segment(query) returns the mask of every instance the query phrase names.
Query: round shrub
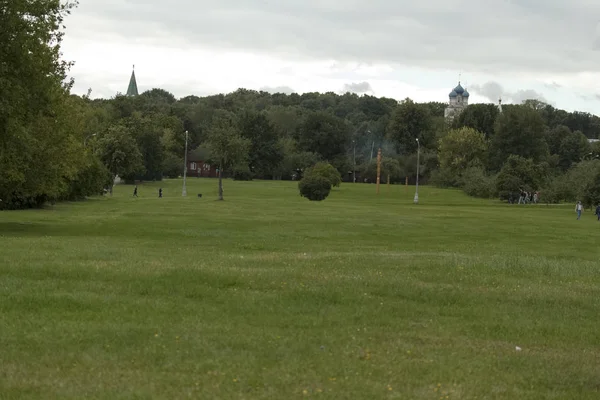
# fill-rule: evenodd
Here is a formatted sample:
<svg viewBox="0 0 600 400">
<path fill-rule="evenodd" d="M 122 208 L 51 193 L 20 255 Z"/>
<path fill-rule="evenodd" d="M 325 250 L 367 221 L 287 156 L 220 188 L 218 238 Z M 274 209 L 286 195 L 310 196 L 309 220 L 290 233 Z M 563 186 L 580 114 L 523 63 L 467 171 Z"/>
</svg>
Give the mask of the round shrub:
<svg viewBox="0 0 600 400">
<path fill-rule="evenodd" d="M 306 198 L 311 201 L 321 201 L 327 198 L 331 190 L 331 183 L 327 178 L 320 176 L 314 175 L 309 176 L 305 176 L 299 183 L 299 187 L 300 195 Z"/>
<path fill-rule="evenodd" d="M 320 176 L 326 178 L 330 182 L 331 186 L 339 187 L 342 181 L 341 173 L 334 167 L 330 164 L 325 162 L 319 162 L 312 167 L 306 170 L 304 174 L 305 177 L 312 176 Z"/>
<path fill-rule="evenodd" d="M 253 180 L 253 175 L 248 165 L 238 165 L 233 168 L 233 179 L 237 181 L 249 181 Z"/>
<path fill-rule="evenodd" d="M 233 178 L 234 180 L 239 181 L 252 181 L 253 177 L 252 173 L 248 170 L 236 170 L 238 171 L 234 171 Z"/>
</svg>

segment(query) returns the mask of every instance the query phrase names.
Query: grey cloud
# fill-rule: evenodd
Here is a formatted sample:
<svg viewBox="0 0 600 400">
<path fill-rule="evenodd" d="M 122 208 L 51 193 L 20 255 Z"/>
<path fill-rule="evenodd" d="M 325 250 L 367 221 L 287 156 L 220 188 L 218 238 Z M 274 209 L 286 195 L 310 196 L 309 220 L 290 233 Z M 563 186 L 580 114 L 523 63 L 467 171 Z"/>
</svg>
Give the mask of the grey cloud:
<svg viewBox="0 0 600 400">
<path fill-rule="evenodd" d="M 266 87 L 261 87 L 260 90 L 261 91 L 267 92 L 272 94 L 279 93 L 289 94 L 296 93 L 296 91 L 292 88 L 288 86 L 278 86 L 274 87 L 264 86 Z"/>
<path fill-rule="evenodd" d="M 200 45 L 278 54 L 290 58 L 311 58 L 396 63 L 427 68 L 436 68 L 453 64 L 467 65 L 471 71 L 557 73 L 595 70 L 600 61 L 600 52 L 592 50 L 600 45 L 597 32 L 597 17 L 600 13 L 600 3 L 587 0 L 556 1 L 544 0 L 512 0 L 498 1 L 462 0 L 457 3 L 444 0 L 430 0 L 423 2 L 376 0 L 365 2 L 354 0 L 296 0 L 276 1 L 254 0 L 173 0 L 166 2 L 155 0 L 90 0 L 82 3 L 72 18 L 82 24 L 87 17 L 95 20 L 94 36 L 112 32 L 125 40 L 163 43 L 168 40 L 173 46 L 183 47 Z"/>
<path fill-rule="evenodd" d="M 369 93 L 373 93 L 372 87 L 369 83 L 365 81 L 365 82 L 356 83 L 344 84 L 343 90 L 341 90 L 345 93 L 346 92 L 351 92 L 359 94 L 371 92 Z"/>
<path fill-rule="evenodd" d="M 470 90 L 475 93 L 477 93 L 485 97 L 494 102 L 504 95 L 504 89 L 499 83 L 495 82 L 487 82 L 482 85 L 475 84 L 470 86 Z"/>
<path fill-rule="evenodd" d="M 497 102 L 500 97 L 506 102 L 510 102 L 520 104 L 525 100 L 534 99 L 550 104 L 541 93 L 531 89 L 521 90 L 514 92 L 508 92 L 497 82 L 490 81 L 480 85 L 471 85 L 470 90 L 488 99 L 493 102 Z"/>
<path fill-rule="evenodd" d="M 594 95 L 594 96 L 596 100 L 600 101 L 600 95 L 598 94 Z"/>
<path fill-rule="evenodd" d="M 526 100 L 533 99 L 541 101 L 550 104 L 543 95 L 539 93 L 534 90 L 529 89 L 527 90 L 520 90 L 514 93 L 510 94 L 510 99 L 515 103 L 519 104 Z"/>
</svg>

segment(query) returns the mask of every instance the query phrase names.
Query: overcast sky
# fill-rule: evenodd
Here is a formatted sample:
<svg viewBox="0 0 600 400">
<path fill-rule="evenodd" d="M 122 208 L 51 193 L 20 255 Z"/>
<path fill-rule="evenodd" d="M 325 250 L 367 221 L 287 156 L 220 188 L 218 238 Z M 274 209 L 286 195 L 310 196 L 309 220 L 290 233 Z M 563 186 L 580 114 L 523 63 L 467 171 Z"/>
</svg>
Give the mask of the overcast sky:
<svg viewBox="0 0 600 400">
<path fill-rule="evenodd" d="M 285 92 L 331 91 L 338 92 L 351 91 L 400 99 L 409 97 L 417 101 L 448 101 L 448 94 L 460 78 L 471 93 L 471 102 L 497 102 L 500 95 L 507 104 L 535 97 L 560 108 L 600 113 L 600 1 L 596 0 L 362 0 L 82 0 L 80 5 L 67 20 L 67 29 L 63 49 L 65 58 L 76 62 L 70 73 L 75 79 L 75 93 L 82 94 L 92 87 L 92 97 L 112 97 L 118 92 L 125 93 L 134 63 L 139 91 L 160 87 L 180 97 L 192 94 L 200 96 L 233 91 L 240 87 Z"/>
</svg>

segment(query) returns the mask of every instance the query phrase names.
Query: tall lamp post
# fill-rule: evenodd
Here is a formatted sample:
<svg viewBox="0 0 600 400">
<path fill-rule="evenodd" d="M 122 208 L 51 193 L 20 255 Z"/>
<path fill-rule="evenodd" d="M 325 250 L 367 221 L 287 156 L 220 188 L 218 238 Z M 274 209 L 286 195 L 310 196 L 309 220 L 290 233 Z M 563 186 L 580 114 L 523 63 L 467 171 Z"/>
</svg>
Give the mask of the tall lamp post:
<svg viewBox="0 0 600 400">
<path fill-rule="evenodd" d="M 352 141 L 353 145 L 353 183 L 356 183 L 356 139 L 355 139 Z"/>
<path fill-rule="evenodd" d="M 417 204 L 418 204 L 419 199 L 418 194 L 419 178 L 419 174 L 420 154 L 420 145 L 418 137 L 416 140 L 418 148 L 417 157 L 417 166 L 416 185 L 416 190 L 414 198 L 414 203 Z"/>
<path fill-rule="evenodd" d="M 185 146 L 184 165 L 183 186 L 182 193 L 182 197 L 183 197 L 187 196 L 186 183 L 187 167 L 187 163 L 188 143 L 188 131 L 185 131 Z"/>
</svg>

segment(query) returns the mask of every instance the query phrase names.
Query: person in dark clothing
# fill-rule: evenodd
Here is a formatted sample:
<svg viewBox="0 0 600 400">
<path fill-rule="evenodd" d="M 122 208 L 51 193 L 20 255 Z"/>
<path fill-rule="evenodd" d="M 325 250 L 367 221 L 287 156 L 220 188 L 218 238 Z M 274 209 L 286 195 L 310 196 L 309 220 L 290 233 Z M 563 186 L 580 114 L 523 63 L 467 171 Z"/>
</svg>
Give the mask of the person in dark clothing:
<svg viewBox="0 0 600 400">
<path fill-rule="evenodd" d="M 598 204 L 596 208 L 595 213 L 597 216 L 599 222 L 600 220 L 600 204 Z"/>
<path fill-rule="evenodd" d="M 162 188 L 159 188 L 159 198 L 162 198 Z"/>
<path fill-rule="evenodd" d="M 137 184 L 134 189 L 133 197 L 138 197 L 138 191 Z"/>
</svg>

